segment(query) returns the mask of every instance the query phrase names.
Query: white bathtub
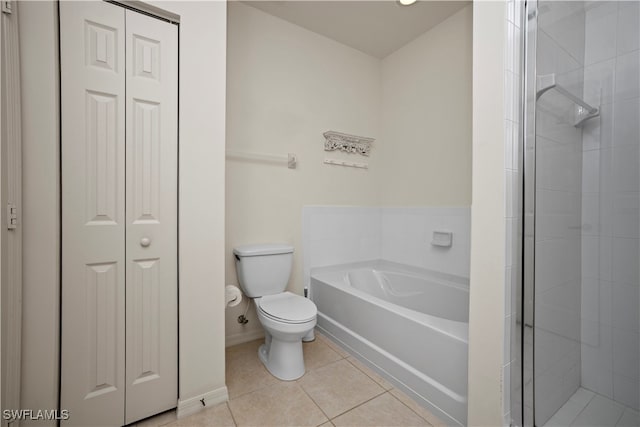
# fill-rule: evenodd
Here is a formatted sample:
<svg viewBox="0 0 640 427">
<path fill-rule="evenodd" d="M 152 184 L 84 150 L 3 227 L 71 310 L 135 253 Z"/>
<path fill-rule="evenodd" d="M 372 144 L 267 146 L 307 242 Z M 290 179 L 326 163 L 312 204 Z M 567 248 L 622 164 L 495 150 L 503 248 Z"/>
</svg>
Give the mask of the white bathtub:
<svg viewBox="0 0 640 427">
<path fill-rule="evenodd" d="M 310 295 L 318 308 L 318 327 L 326 334 L 338 342 L 417 400 L 448 424 L 466 425 L 467 411 L 468 304 L 468 279 L 383 261 L 311 269 Z"/>
</svg>

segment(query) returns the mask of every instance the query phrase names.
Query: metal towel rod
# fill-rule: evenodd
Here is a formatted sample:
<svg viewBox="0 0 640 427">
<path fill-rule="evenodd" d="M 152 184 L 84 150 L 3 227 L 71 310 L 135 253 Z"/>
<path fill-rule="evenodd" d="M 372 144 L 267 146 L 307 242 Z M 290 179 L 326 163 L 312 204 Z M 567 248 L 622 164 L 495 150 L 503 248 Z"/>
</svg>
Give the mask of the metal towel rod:
<svg viewBox="0 0 640 427">
<path fill-rule="evenodd" d="M 289 169 L 295 169 L 297 166 L 297 156 L 293 153 L 289 153 L 286 155 L 277 155 L 261 153 L 255 153 L 238 151 L 226 150 L 226 158 L 231 158 L 253 160 L 271 162 L 282 162 L 286 163 Z"/>
</svg>

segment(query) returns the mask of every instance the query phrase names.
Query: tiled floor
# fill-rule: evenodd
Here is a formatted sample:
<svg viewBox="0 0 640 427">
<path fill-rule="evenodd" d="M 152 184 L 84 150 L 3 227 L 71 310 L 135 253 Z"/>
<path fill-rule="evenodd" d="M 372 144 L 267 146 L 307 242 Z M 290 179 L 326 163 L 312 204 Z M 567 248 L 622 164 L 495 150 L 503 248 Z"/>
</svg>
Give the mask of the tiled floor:
<svg viewBox="0 0 640 427">
<path fill-rule="evenodd" d="M 545 427 L 561 427 L 574 426 L 585 427 L 589 426 L 606 427 L 636 427 L 640 425 L 639 415 L 638 412 L 603 396 L 594 393 L 583 388 L 579 388 L 576 392 L 558 411 L 545 425 Z"/>
<path fill-rule="evenodd" d="M 318 333 L 314 342 L 304 344 L 306 374 L 297 381 L 286 382 L 273 378 L 258 359 L 257 350 L 264 340 L 258 340 L 228 348 L 226 354 L 226 380 L 230 401 L 176 421 L 174 410 L 136 424 L 140 427 L 169 426 L 173 427 L 228 426 L 434 426 L 444 426 L 442 422 L 407 396 L 325 337 Z"/>
</svg>

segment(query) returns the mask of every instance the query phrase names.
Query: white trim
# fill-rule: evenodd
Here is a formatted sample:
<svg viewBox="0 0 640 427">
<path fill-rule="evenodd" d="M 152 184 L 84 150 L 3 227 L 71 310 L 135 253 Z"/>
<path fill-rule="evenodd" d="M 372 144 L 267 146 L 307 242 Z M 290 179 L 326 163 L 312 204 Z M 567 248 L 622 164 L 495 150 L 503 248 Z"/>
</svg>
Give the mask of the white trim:
<svg viewBox="0 0 640 427">
<path fill-rule="evenodd" d="M 261 329 L 253 331 L 244 333 L 239 333 L 233 334 L 226 336 L 225 347 L 228 347 L 240 344 L 259 339 L 264 337 L 264 331 Z"/>
<path fill-rule="evenodd" d="M 2 60 L 2 109 L 6 110 L 3 116 L 7 118 L 2 124 L 2 174 L 0 227 L 2 239 L 2 258 L 1 262 L 2 280 L 2 332 L 3 351 L 2 358 L 2 409 L 20 409 L 22 305 L 22 226 L 21 222 L 22 200 L 22 174 L 20 74 L 20 65 L 18 31 L 18 6 L 14 3 L 11 14 L 2 13 L 2 51 L 4 56 Z M 9 231 L 7 225 L 7 204 L 15 207 L 17 224 Z M 11 425 L 20 425 L 18 420 Z M 3 427 L 7 420 L 2 420 Z"/>
<path fill-rule="evenodd" d="M 226 386 L 214 390 L 203 394 L 184 400 L 179 400 L 176 413 L 178 419 L 180 419 L 196 413 L 206 408 L 228 401 L 228 391 Z M 202 401 L 202 400 L 204 400 L 204 406 Z"/>
</svg>

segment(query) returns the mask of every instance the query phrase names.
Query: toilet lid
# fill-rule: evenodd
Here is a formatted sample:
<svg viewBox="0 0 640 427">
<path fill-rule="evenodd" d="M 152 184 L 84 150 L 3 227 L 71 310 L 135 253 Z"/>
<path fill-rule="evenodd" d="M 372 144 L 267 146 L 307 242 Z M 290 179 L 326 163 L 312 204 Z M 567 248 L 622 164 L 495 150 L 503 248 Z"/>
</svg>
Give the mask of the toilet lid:
<svg viewBox="0 0 640 427">
<path fill-rule="evenodd" d="M 279 294 L 261 297 L 259 306 L 262 312 L 272 318 L 288 323 L 303 323 L 311 320 L 315 318 L 317 311 L 315 304 L 307 298 L 288 292 L 284 292 Z"/>
</svg>

